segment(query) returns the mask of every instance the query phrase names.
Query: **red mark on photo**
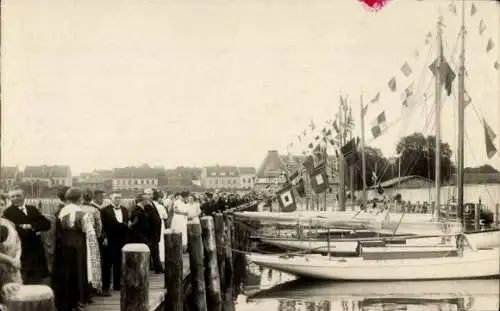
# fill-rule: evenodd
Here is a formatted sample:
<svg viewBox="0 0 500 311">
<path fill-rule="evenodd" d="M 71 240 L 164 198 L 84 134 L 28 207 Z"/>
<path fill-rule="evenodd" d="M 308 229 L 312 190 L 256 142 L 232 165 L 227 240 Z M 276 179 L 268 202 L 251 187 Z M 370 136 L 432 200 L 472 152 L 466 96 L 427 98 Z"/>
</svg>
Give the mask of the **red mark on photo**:
<svg viewBox="0 0 500 311">
<path fill-rule="evenodd" d="M 358 0 L 367 6 L 370 10 L 377 11 L 383 8 L 385 5 L 389 0 Z"/>
</svg>

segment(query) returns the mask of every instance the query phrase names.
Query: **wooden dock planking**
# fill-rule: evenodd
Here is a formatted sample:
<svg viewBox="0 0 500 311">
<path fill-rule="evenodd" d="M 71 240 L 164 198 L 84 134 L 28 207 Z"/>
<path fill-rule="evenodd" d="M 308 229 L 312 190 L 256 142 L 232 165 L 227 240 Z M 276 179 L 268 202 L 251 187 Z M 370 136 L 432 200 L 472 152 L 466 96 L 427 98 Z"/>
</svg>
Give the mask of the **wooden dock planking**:
<svg viewBox="0 0 500 311">
<path fill-rule="evenodd" d="M 164 275 L 160 274 L 150 273 L 149 280 L 149 310 L 153 311 L 157 310 L 164 301 L 166 293 L 164 281 Z M 85 311 L 120 311 L 120 293 L 116 291 L 112 291 L 112 297 L 93 297 L 94 303 L 86 306 Z M 183 258 L 184 274 L 185 278 L 189 272 L 189 258 L 188 254 L 184 254 Z"/>
</svg>

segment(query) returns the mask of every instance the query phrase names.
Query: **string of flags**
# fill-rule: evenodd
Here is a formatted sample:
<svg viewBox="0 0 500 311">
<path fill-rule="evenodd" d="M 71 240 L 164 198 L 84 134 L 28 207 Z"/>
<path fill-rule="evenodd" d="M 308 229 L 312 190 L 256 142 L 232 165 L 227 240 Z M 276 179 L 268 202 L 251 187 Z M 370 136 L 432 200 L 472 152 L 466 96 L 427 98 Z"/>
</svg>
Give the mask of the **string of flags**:
<svg viewBox="0 0 500 311">
<path fill-rule="evenodd" d="M 351 108 L 347 103 L 347 97 L 340 96 L 342 115 L 342 120 L 340 115 L 336 114 L 333 119 L 326 121 L 323 127 L 316 125 L 312 119 L 308 127 L 297 135 L 297 141 L 292 142 L 288 145 L 288 149 L 298 143 L 306 145 L 302 153 L 307 156 L 302 164 L 302 168 L 292 174 L 282 188 L 276 193 L 282 211 L 291 211 L 296 209 L 296 199 L 293 190 L 302 198 L 306 195 L 304 178 L 308 177 L 312 190 L 317 194 L 325 192 L 328 188 L 328 179 L 326 149 L 329 143 L 334 149 L 336 154 L 341 153 L 349 166 L 357 161 L 357 149 L 360 139 L 352 138 L 352 132 L 354 128 L 354 121 Z M 444 56 L 440 60 L 440 67 L 436 58 L 428 68 L 435 77 L 439 74 L 441 84 L 449 97 L 452 92 L 452 86 L 457 76 Z M 389 94 L 401 91 L 400 101 L 403 109 L 411 107 L 411 98 L 417 93 L 414 81 L 405 86 L 396 75 L 389 78 L 387 86 Z M 370 131 L 374 140 L 383 135 L 388 129 L 386 110 L 381 110 L 370 124 Z M 497 136 L 483 117 L 482 121 L 484 129 L 486 153 L 489 160 L 498 152 L 494 142 Z M 403 78 L 410 78 L 415 72 L 412 61 L 408 60 L 402 64 L 399 70 Z M 378 91 L 362 109 L 362 116 L 366 115 L 368 108 L 372 106 L 376 107 L 384 95 L 384 91 Z M 485 42 L 485 52 L 492 54 L 497 45 L 490 35 Z M 485 36 L 488 28 L 483 18 L 478 20 L 478 36 Z M 469 12 L 471 17 L 478 15 L 478 9 L 475 3 L 471 3 Z M 457 8 L 454 0 L 450 0 L 448 10 L 457 16 Z M 424 42 L 425 47 L 430 44 L 434 34 L 430 31 L 425 35 Z M 473 101 L 466 89 L 465 89 L 465 108 Z M 418 47 L 413 53 L 414 61 L 418 60 L 421 54 Z M 341 134 L 345 137 L 351 136 L 349 141 L 342 146 L 340 138 Z M 496 60 L 493 65 L 495 70 L 500 70 L 500 61 Z M 377 184 L 378 179 L 374 171 L 372 183 Z M 308 134 L 312 134 L 312 140 L 307 140 Z M 425 100 L 428 94 L 423 93 Z"/>
<path fill-rule="evenodd" d="M 413 60 L 408 60 L 404 62 L 399 69 L 399 71 L 402 76 L 399 78 L 395 75 L 389 78 L 387 83 L 388 95 L 400 91 L 400 96 L 401 108 L 404 109 L 411 108 L 415 102 L 414 98 L 417 88 L 414 81 L 410 81 L 406 86 L 404 80 L 412 77 L 415 73 L 414 67 L 415 67 L 420 58 L 422 49 L 427 49 L 426 45 L 429 45 L 433 36 L 430 31 L 425 35 L 424 47 L 416 48 L 413 53 Z M 385 110 L 381 110 L 377 115 L 370 123 L 370 131 L 372 135 L 372 139 L 376 139 L 385 133 L 388 128 L 386 114 Z M 382 98 L 384 91 L 380 91 L 376 93 L 362 109 L 362 116 L 366 116 L 369 107 L 376 107 Z M 448 78 L 451 78 L 453 74 L 448 74 Z"/>
<path fill-rule="evenodd" d="M 452 86 L 457 76 L 444 56 L 441 60 L 441 66 L 439 66 L 440 81 L 449 97 L 452 92 Z M 374 140 L 380 137 L 388 127 L 386 118 L 385 111 L 381 111 L 371 123 L 371 133 Z M 409 108 L 411 105 L 411 99 L 416 94 L 414 81 L 406 87 L 401 89 L 402 93 L 400 99 L 403 108 Z M 378 91 L 375 95 L 362 109 L 363 116 L 366 115 L 369 106 L 375 106 L 381 99 L 383 92 Z M 400 88 L 397 77 L 393 76 L 388 80 L 387 85 L 390 94 L 398 91 Z M 407 60 L 400 68 L 401 73 L 407 78 L 411 76 L 414 71 Z M 496 44 L 490 35 L 485 44 L 485 53 L 491 53 L 496 48 Z M 478 20 L 478 35 L 483 36 L 486 32 L 487 26 L 483 18 Z M 478 9 L 475 3 L 471 3 L 469 12 L 471 17 L 478 15 Z M 438 71 L 437 66 L 437 58 L 429 67 L 429 69 L 435 77 Z M 429 45 L 434 36 L 430 30 L 426 35 L 424 41 L 425 45 Z M 449 11 L 457 15 L 455 0 L 450 0 L 449 6 Z M 465 89 L 465 108 L 473 101 L 470 95 Z M 496 60 L 493 64 L 494 70 L 500 70 L 500 61 Z M 418 59 L 421 53 L 416 48 L 413 54 L 415 59 Z M 427 98 L 427 94 L 424 93 L 424 98 Z"/>
<path fill-rule="evenodd" d="M 483 35 L 487 29 L 486 23 L 485 22 L 483 18 L 482 18 L 477 22 L 478 28 L 478 33 L 480 36 L 484 36 Z M 485 49 L 486 53 L 490 53 L 496 46 L 494 41 L 491 36 L 488 36 L 488 38 L 486 42 Z M 472 17 L 476 16 L 478 12 L 478 8 L 474 2 L 472 2 L 470 6 L 469 14 L 471 18 Z M 456 2 L 455 0 L 450 0 L 449 9 L 449 11 L 453 13 L 455 15 L 457 15 Z M 493 67 L 497 70 L 499 70 L 500 68 L 500 64 L 498 60 L 493 63 Z"/>
<path fill-rule="evenodd" d="M 489 125 L 484 117 L 481 119 L 484 130 L 485 144 L 485 148 L 486 154 L 488 159 L 491 159 L 497 153 L 497 149 L 494 142 L 497 137 L 496 133 L 492 129 Z M 485 34 L 487 30 L 487 26 L 483 18 L 480 18 L 478 22 L 476 19 L 477 26 L 478 28 L 477 33 L 481 38 Z M 485 52 L 489 54 L 493 54 L 492 50 L 495 50 L 496 45 L 491 36 L 487 36 L 487 40 L 485 42 Z M 478 9 L 475 3 L 473 1 L 470 5 L 470 17 L 475 17 L 478 13 Z M 464 104 L 466 108 L 470 104 L 472 100 L 470 96 L 466 90 L 464 96 L 465 97 Z M 449 7 L 450 11 L 456 15 L 456 8 L 455 1 L 451 0 Z M 500 64 L 497 59 L 493 64 L 493 68 L 496 70 L 500 70 Z"/>
</svg>

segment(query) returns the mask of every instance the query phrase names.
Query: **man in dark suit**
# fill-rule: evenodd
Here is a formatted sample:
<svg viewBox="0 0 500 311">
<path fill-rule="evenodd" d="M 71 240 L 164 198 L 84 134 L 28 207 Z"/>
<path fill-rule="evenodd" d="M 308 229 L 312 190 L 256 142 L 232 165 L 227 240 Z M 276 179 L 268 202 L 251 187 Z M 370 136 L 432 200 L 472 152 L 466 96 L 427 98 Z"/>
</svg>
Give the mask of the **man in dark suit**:
<svg viewBox="0 0 500 311">
<path fill-rule="evenodd" d="M 51 225 L 50 221 L 42 215 L 35 206 L 25 205 L 25 196 L 23 190 L 16 189 L 9 192 L 11 204 L 4 212 L 3 217 L 14 223 L 18 232 L 21 242 L 22 251 L 21 256 L 21 271 L 24 284 L 41 284 L 43 279 L 49 275 L 45 252 L 40 235 L 40 233 L 50 230 Z"/>
<path fill-rule="evenodd" d="M 117 193 L 110 194 L 111 204 L 101 209 L 101 216 L 103 228 L 105 235 L 103 261 L 103 273 L 102 277 L 103 285 L 103 295 L 110 296 L 109 292 L 111 280 L 111 270 L 113 275 L 113 290 L 120 290 L 121 263 L 122 259 L 121 249 L 127 241 L 129 216 L 128 211 L 126 208 L 120 205 L 121 199 L 121 195 Z"/>
<path fill-rule="evenodd" d="M 151 260 L 151 264 L 150 268 L 157 273 L 163 273 L 164 271 L 160 260 L 159 253 L 159 243 L 161 239 L 161 229 L 163 224 L 163 220 L 160 215 L 157 208 L 160 208 L 155 205 L 155 200 L 158 205 L 160 198 L 158 190 L 148 189 L 144 190 L 144 196 L 146 200 L 145 208 L 145 212 L 148 214 L 148 218 L 150 223 L 149 228 L 149 244 Z M 165 208 L 162 205 L 161 208 Z"/>
<path fill-rule="evenodd" d="M 142 243 L 148 245 L 150 244 L 149 240 L 150 232 L 150 222 L 148 213 L 145 210 L 145 205 L 147 204 L 147 200 L 144 194 L 140 194 L 135 198 L 136 205 L 132 208 L 130 212 L 129 229 L 128 243 Z"/>
</svg>

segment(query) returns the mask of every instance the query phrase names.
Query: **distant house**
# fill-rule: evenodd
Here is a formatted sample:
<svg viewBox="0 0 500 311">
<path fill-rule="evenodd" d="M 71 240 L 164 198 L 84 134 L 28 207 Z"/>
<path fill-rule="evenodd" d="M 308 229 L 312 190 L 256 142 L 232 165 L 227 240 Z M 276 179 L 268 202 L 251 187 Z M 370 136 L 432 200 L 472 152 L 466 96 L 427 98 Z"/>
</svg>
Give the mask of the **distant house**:
<svg viewBox="0 0 500 311">
<path fill-rule="evenodd" d="M 256 169 L 253 167 L 238 167 L 239 174 L 240 178 L 240 184 L 242 189 L 253 189 L 256 175 Z"/>
<path fill-rule="evenodd" d="M 178 167 L 174 169 L 170 169 L 166 170 L 166 177 L 165 186 L 170 188 L 185 187 L 193 185 L 200 186 L 201 184 L 201 179 L 202 169 L 195 167 Z"/>
<path fill-rule="evenodd" d="M 41 166 L 26 166 L 24 170 L 22 181 L 27 182 L 41 182 L 46 183 L 48 187 L 67 186 L 71 187 L 73 180 L 70 167 L 63 165 L 55 165 L 51 166 L 43 165 Z"/>
<path fill-rule="evenodd" d="M 204 188 L 212 188 L 237 189 L 241 187 L 240 180 L 240 175 L 237 166 L 220 166 L 218 165 L 216 166 L 203 167 L 201 175 L 201 183 Z"/>
<path fill-rule="evenodd" d="M 159 178 L 165 174 L 165 170 L 162 168 L 153 168 L 146 165 L 142 165 L 144 166 L 134 167 L 116 168 L 113 170 L 112 185 L 112 190 L 140 190 L 148 188 L 153 188 L 158 187 L 159 183 Z"/>
<path fill-rule="evenodd" d="M 267 189 L 276 190 L 282 186 L 286 179 L 287 174 L 289 176 L 302 168 L 302 164 L 306 159 L 308 157 L 301 155 L 281 155 L 275 150 L 270 150 L 264 159 L 256 172 L 255 185 L 254 185 L 256 189 L 261 191 Z M 337 182 L 336 175 L 337 159 L 333 156 L 328 156 L 328 167 L 329 183 L 333 184 Z"/>
<path fill-rule="evenodd" d="M 5 189 L 13 186 L 15 183 L 20 177 L 20 172 L 17 166 L 15 167 L 1 167 L 0 180 L 1 187 Z"/>
<path fill-rule="evenodd" d="M 95 170 L 89 173 L 82 173 L 76 178 L 75 182 L 75 186 L 88 189 L 95 190 L 99 189 L 108 192 L 112 191 L 113 187 L 113 170 Z"/>
<path fill-rule="evenodd" d="M 434 181 L 423 177 L 414 175 L 409 175 L 411 176 L 406 176 L 393 178 L 380 183 L 380 186 L 384 189 L 384 193 L 390 196 L 397 194 L 400 189 L 431 189 L 434 185 Z M 377 186 L 370 186 L 367 191 L 368 199 L 372 197 L 377 196 Z"/>
</svg>

